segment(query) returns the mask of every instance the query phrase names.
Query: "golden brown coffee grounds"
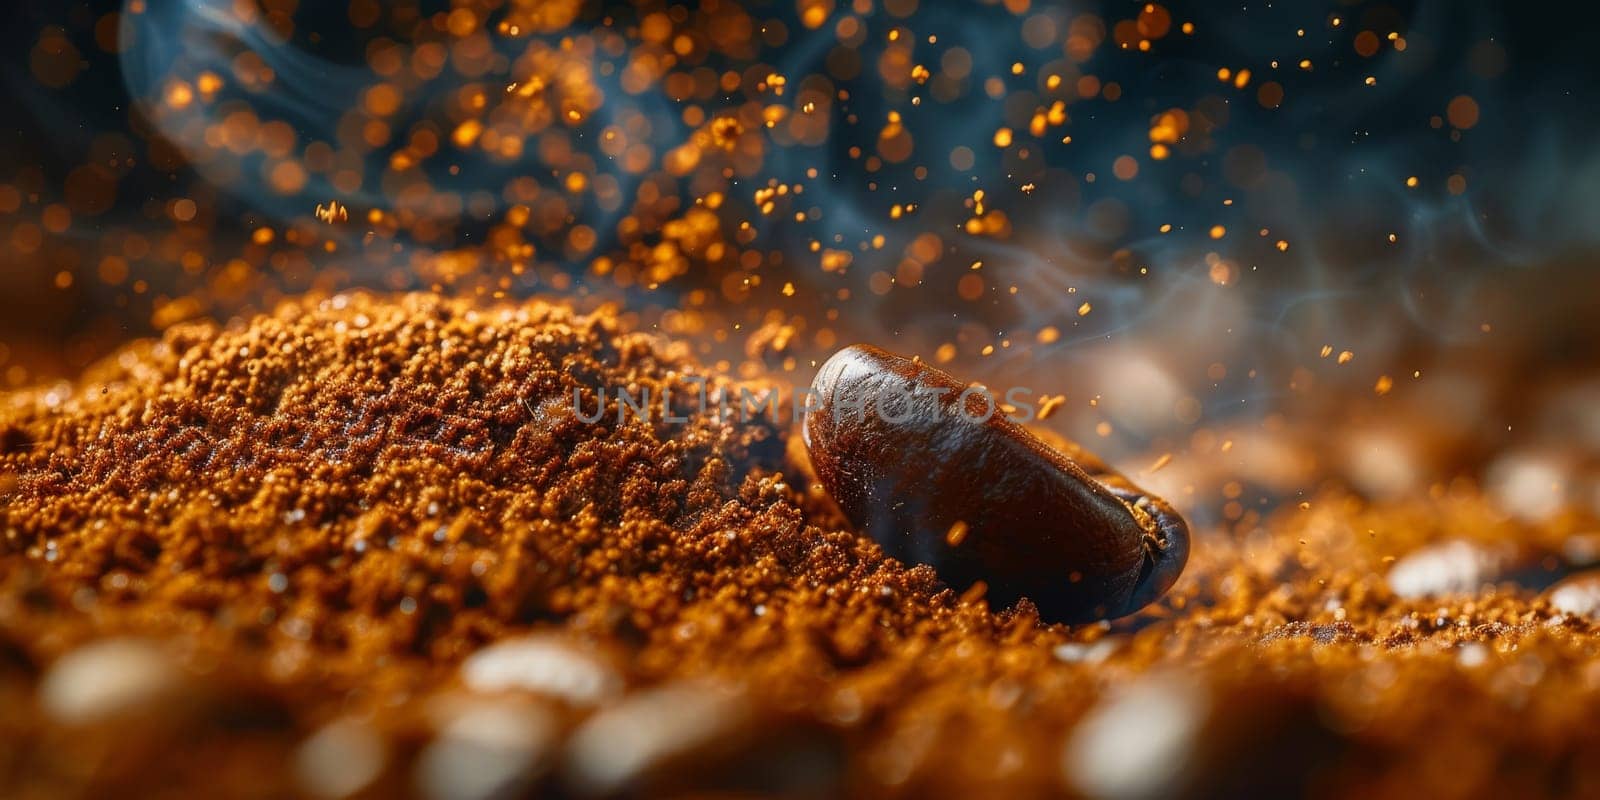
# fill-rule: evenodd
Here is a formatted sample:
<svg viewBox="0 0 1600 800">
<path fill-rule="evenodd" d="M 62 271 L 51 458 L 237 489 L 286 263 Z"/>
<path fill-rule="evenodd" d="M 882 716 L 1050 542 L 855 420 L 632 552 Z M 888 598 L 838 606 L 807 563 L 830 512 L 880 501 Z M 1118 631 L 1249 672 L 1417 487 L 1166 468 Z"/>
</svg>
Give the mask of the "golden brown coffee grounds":
<svg viewBox="0 0 1600 800">
<path fill-rule="evenodd" d="M 795 429 L 783 422 L 727 423 L 683 409 L 690 421 L 583 424 L 571 414 L 571 389 L 683 387 L 695 375 L 732 388 L 691 361 L 681 344 L 626 330 L 605 310 L 587 315 L 539 302 L 497 306 L 419 296 L 388 300 L 353 295 L 295 303 L 235 326 L 180 325 L 158 342 L 133 345 L 68 385 L 12 393 L 0 413 L 4 540 L 0 563 L 0 794 L 12 797 L 119 794 L 491 796 L 493 791 L 695 793 L 722 789 L 811 794 L 1201 796 L 1284 791 L 1375 796 L 1594 795 L 1600 752 L 1600 641 L 1593 621 L 1559 611 L 1536 592 L 1579 553 L 1593 522 L 1567 516 L 1535 528 L 1506 521 L 1465 484 L 1427 498 L 1376 507 L 1333 489 L 1270 517 L 1261 536 L 1200 529 L 1191 565 L 1166 599 L 1122 622 L 1074 628 L 1040 625 L 1030 605 L 991 610 L 978 586 L 959 597 L 845 529 L 793 460 Z M 1514 558 L 1470 557 L 1504 541 L 1518 545 Z M 1410 560 L 1403 598 L 1386 577 Z M 1454 580 L 1472 589 L 1430 597 Z"/>
</svg>

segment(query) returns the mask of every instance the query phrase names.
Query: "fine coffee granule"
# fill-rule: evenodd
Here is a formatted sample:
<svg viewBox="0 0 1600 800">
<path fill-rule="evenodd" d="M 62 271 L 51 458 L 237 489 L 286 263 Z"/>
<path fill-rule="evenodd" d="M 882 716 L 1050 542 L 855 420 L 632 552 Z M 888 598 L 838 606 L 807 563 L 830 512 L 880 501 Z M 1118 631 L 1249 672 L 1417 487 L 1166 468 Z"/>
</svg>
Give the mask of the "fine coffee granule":
<svg viewBox="0 0 1600 800">
<path fill-rule="evenodd" d="M 230 327 L 190 323 L 112 357 L 71 384 L 13 393 L 0 410 L 0 737 L 0 795 L 121 795 L 338 796 L 753 792 L 761 794 L 1205 796 L 1287 791 L 1370 796 L 1596 793 L 1600 680 L 1594 622 L 1544 601 L 1537 590 L 1573 567 L 1572 545 L 1593 521 L 1564 516 L 1537 528 L 1506 521 L 1465 484 L 1416 501 L 1374 507 L 1334 488 L 1270 518 L 1261 537 L 1200 530 L 1192 566 L 1165 599 L 1126 621 L 1073 628 L 1041 624 L 1030 603 L 991 610 L 979 585 L 957 597 L 927 568 L 902 565 L 850 531 L 808 479 L 788 416 L 726 421 L 692 407 L 696 378 L 725 393 L 741 384 L 695 363 L 684 344 L 626 329 L 613 312 L 412 296 L 391 300 L 357 294 L 297 302 Z M 674 415 L 616 423 L 616 388 L 674 398 Z M 1514 542 L 1518 555 L 1473 560 L 1439 554 L 1493 545 Z M 605 388 L 608 415 L 592 425 L 574 414 L 574 388 L 587 414 Z M 1414 559 L 1403 594 L 1385 580 L 1396 559 Z"/>
</svg>

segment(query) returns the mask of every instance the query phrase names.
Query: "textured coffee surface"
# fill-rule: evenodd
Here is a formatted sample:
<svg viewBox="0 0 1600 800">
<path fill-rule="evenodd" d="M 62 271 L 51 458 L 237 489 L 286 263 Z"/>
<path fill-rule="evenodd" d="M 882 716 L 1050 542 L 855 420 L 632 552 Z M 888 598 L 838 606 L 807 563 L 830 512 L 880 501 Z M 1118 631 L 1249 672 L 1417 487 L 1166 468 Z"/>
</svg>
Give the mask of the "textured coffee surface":
<svg viewBox="0 0 1600 800">
<path fill-rule="evenodd" d="M 1254 533 L 1199 529 L 1192 564 L 1165 598 L 1115 625 L 1045 626 L 1028 602 L 1008 609 L 942 587 L 931 570 L 900 565 L 831 511 L 792 454 L 798 427 L 774 421 L 726 422 L 682 404 L 689 422 L 584 423 L 571 415 L 573 388 L 592 411 L 598 389 L 651 387 L 689 398 L 688 378 L 733 385 L 688 357 L 684 345 L 625 329 L 615 318 L 534 302 L 503 306 L 418 296 L 389 300 L 356 295 L 295 304 L 227 328 L 192 324 L 123 351 L 76 381 L 0 397 L 0 735 L 13 745 L 0 762 L 0 795 L 198 792 L 223 796 L 532 792 L 696 791 L 1147 796 L 1305 790 L 1362 796 L 1595 793 L 1600 682 L 1593 623 L 1552 604 L 1526 576 L 1555 575 L 1562 545 L 1594 523 L 1568 514 L 1536 527 L 1508 521 L 1466 485 L 1379 507 L 1332 489 L 1269 517 Z M 1534 565 L 1459 592 L 1403 597 L 1386 580 L 1394 561 L 1433 543 L 1516 543 Z"/>
</svg>

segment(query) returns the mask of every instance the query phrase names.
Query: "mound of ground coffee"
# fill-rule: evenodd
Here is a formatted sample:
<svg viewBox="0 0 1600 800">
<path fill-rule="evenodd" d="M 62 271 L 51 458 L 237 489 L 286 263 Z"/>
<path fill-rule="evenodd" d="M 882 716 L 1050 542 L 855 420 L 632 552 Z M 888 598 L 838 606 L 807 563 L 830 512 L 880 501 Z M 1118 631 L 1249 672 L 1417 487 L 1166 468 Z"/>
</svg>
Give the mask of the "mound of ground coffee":
<svg viewBox="0 0 1600 800">
<path fill-rule="evenodd" d="M 1165 600 L 1122 622 L 1074 628 L 1041 624 L 1030 604 L 991 610 L 979 585 L 959 596 L 850 531 L 809 484 L 786 417 L 725 420 L 691 403 L 700 379 L 714 396 L 739 385 L 695 363 L 684 345 L 624 329 L 607 311 L 581 315 L 559 305 L 351 295 L 299 302 L 234 326 L 186 325 L 118 354 L 69 385 L 32 389 L 0 399 L 0 737 L 0 795 L 155 794 L 486 797 L 526 791 L 583 795 L 704 793 L 1160 796 L 1299 791 L 1370 796 L 1593 793 L 1600 790 L 1595 623 L 1536 594 L 1587 521 L 1565 517 L 1536 529 L 1504 521 L 1469 486 L 1378 508 L 1333 490 L 1270 518 L 1259 537 L 1200 530 L 1192 566 Z M 617 388 L 676 402 L 617 422 Z M 1522 555 L 1463 559 L 1449 554 L 1510 544 Z M 1386 579 L 1397 557 L 1407 564 L 1402 592 Z M 582 420 L 605 392 L 607 416 Z"/>
</svg>

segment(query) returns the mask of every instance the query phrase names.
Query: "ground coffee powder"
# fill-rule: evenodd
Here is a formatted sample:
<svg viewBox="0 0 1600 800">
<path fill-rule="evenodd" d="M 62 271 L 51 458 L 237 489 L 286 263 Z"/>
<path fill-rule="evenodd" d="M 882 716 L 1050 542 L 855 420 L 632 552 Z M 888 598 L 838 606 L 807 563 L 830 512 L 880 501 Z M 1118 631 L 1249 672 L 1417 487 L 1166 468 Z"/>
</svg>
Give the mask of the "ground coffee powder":
<svg viewBox="0 0 1600 800">
<path fill-rule="evenodd" d="M 186 324 L 121 352 L 70 384 L 12 393 L 0 409 L 0 742 L 0 795 L 139 794 L 489 797 L 497 792 L 704 793 L 1143 796 L 1290 791 L 1371 796 L 1600 793 L 1599 670 L 1594 622 L 1539 597 L 1592 522 L 1568 516 L 1533 528 L 1504 520 L 1468 486 L 1376 508 L 1333 488 L 1270 519 L 1267 538 L 1198 531 L 1195 560 L 1167 598 L 1125 621 L 1072 628 L 1041 624 L 1030 604 L 991 609 L 980 586 L 959 596 L 853 533 L 810 483 L 785 416 L 726 422 L 692 408 L 693 380 L 704 377 L 714 394 L 738 384 L 695 363 L 683 344 L 624 329 L 608 311 L 583 314 L 541 301 L 499 305 L 418 295 L 391 300 L 355 294 L 300 301 L 237 325 Z M 591 410 L 602 387 L 680 396 L 688 422 L 576 420 L 572 392 Z M 1515 542 L 1520 558 L 1444 558 L 1427 547 L 1478 551 Z M 1411 576 L 1402 592 L 1385 577 L 1397 557 Z"/>
</svg>

